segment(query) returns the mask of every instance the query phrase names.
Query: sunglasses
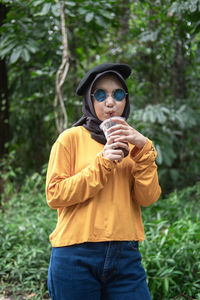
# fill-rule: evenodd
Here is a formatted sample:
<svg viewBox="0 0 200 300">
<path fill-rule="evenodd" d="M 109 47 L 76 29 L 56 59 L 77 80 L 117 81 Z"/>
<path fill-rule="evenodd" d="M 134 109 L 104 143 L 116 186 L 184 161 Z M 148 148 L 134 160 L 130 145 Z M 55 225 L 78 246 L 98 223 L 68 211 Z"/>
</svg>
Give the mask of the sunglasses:
<svg viewBox="0 0 200 300">
<path fill-rule="evenodd" d="M 93 96 L 94 96 L 95 100 L 98 100 L 96 101 L 101 102 L 105 100 L 108 96 L 107 92 L 103 89 L 99 89 L 95 90 L 94 94 L 90 94 Z M 121 101 L 125 98 L 128 93 L 124 92 L 126 91 L 122 89 L 115 89 L 112 93 L 112 97 L 117 101 Z"/>
</svg>

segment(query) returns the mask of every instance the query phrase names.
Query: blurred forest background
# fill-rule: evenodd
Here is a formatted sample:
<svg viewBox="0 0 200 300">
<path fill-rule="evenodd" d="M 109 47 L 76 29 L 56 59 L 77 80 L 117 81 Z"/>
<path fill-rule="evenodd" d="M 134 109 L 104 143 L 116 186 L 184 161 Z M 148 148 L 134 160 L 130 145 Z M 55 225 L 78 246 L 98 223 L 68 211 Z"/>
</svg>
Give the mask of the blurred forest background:
<svg viewBox="0 0 200 300">
<path fill-rule="evenodd" d="M 48 236 L 55 226 L 56 220 L 56 212 L 49 209 L 45 201 L 45 174 L 51 147 L 60 132 L 74 123 L 81 115 L 81 98 L 75 95 L 75 91 L 82 76 L 92 67 L 103 62 L 115 62 L 128 63 L 133 71 L 127 82 L 130 93 L 131 108 L 130 124 L 152 140 L 158 152 L 157 162 L 160 182 L 163 191 L 162 198 L 152 207 L 142 210 L 146 235 L 146 240 L 141 246 L 143 262 L 148 274 L 149 284 L 153 300 L 174 299 L 200 299 L 200 206 L 199 202 L 200 190 L 200 137 L 199 133 L 200 123 L 200 0 L 154 0 L 150 1 L 110 0 L 67 1 L 49 0 L 0 0 L 0 193 L 0 246 L 0 276 L 1 284 L 0 293 L 6 296 L 12 294 L 18 299 L 42 299 L 49 298 L 46 283 L 48 264 L 51 251 Z"/>
</svg>

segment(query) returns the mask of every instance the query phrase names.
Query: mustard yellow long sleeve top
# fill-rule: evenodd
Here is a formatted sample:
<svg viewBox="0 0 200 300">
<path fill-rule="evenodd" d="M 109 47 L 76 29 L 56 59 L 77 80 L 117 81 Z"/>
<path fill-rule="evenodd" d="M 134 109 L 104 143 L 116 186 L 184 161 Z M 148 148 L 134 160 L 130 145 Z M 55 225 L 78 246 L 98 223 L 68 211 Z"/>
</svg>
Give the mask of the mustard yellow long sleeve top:
<svg viewBox="0 0 200 300">
<path fill-rule="evenodd" d="M 46 194 L 48 205 L 53 209 L 58 209 L 58 217 L 57 226 L 50 236 L 50 241 L 53 247 L 58 247 L 87 242 L 114 241 L 125 241 L 132 240 L 143 241 L 145 237 L 142 221 L 141 212 L 141 206 L 148 206 L 155 202 L 159 198 L 161 191 L 158 181 L 157 168 L 155 161 L 157 153 L 150 140 L 148 140 L 144 147 L 138 152 L 134 146 L 130 145 L 130 154 L 119 163 L 112 162 L 103 157 L 101 153 L 104 146 L 91 138 L 89 131 L 82 126 L 78 126 L 64 131 L 58 138 L 52 148 L 49 161 L 46 184 Z"/>
</svg>

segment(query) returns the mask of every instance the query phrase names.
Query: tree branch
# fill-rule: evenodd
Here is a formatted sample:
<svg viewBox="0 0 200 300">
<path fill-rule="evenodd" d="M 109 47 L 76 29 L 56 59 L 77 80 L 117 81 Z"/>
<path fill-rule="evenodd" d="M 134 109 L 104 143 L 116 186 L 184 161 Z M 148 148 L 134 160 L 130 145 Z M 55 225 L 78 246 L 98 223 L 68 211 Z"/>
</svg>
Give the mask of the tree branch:
<svg viewBox="0 0 200 300">
<path fill-rule="evenodd" d="M 62 61 L 60 66 L 56 74 L 56 85 L 55 89 L 54 108 L 54 113 L 56 125 L 56 127 L 59 133 L 60 133 L 65 129 L 67 128 L 68 123 L 68 119 L 67 112 L 65 108 L 62 91 L 62 87 L 66 78 L 69 68 L 69 60 L 68 43 L 67 32 L 65 24 L 65 16 L 64 5 L 64 1 L 59 2 L 58 0 L 55 0 L 56 4 L 60 6 L 61 27 L 62 37 L 63 52 L 62 53 Z M 59 100 L 60 107 L 58 107 L 58 102 Z"/>
</svg>

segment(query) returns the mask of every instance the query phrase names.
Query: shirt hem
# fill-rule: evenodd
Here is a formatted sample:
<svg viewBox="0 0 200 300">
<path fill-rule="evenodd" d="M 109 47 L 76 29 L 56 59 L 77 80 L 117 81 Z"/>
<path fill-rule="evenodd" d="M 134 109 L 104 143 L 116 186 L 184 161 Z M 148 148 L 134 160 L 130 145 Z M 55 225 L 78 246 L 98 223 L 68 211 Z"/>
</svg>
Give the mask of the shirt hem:
<svg viewBox="0 0 200 300">
<path fill-rule="evenodd" d="M 141 242 L 145 240 L 145 237 L 137 238 L 139 237 L 122 238 L 124 239 L 119 238 L 113 239 L 100 238 L 96 238 L 96 240 L 93 236 L 93 238 L 83 239 L 85 240 L 70 241 L 72 242 L 67 241 L 62 243 L 54 243 L 52 240 L 51 243 L 52 247 L 60 247 L 71 246 L 77 244 L 81 244 L 87 242 L 101 242 L 118 241 L 136 241 Z"/>
</svg>

